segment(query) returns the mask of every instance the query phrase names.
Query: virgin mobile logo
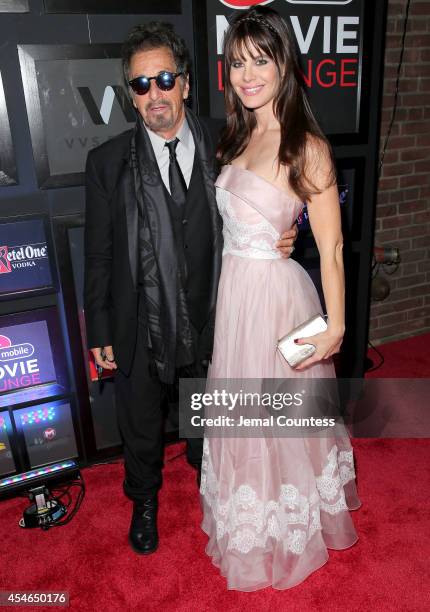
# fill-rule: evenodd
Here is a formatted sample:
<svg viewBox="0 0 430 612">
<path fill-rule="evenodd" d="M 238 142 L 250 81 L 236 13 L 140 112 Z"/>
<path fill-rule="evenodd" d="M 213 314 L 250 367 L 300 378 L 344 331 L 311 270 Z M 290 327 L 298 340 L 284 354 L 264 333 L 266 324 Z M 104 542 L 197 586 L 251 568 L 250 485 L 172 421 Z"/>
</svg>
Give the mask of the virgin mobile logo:
<svg viewBox="0 0 430 612">
<path fill-rule="evenodd" d="M 253 6 L 269 4 L 275 0 L 220 0 L 221 3 L 231 8 L 242 9 L 247 9 Z M 285 1 L 291 4 L 310 5 L 316 5 L 320 4 L 325 5 L 344 5 L 348 4 L 352 2 L 352 0 L 287 0 Z"/>
<path fill-rule="evenodd" d="M 26 359 L 30 357 L 34 354 L 34 346 L 29 343 L 22 343 L 15 345 L 12 344 L 10 338 L 0 335 L 0 362 L 5 362 L 23 358 Z"/>
</svg>

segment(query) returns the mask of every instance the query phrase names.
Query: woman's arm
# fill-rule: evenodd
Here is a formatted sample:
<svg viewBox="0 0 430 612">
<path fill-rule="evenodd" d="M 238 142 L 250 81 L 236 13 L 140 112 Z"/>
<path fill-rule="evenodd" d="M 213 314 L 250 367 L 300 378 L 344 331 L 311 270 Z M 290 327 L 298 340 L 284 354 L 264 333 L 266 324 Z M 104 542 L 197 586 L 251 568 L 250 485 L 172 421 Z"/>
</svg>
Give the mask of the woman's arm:
<svg viewBox="0 0 430 612">
<path fill-rule="evenodd" d="M 327 186 L 333 175 L 331 157 L 325 144 L 312 141 L 309 143 L 308 164 L 308 175 L 321 192 L 311 197 L 307 203 L 310 224 L 320 255 L 321 278 L 328 318 L 328 327 L 327 331 L 312 337 L 312 342 L 306 338 L 301 338 L 297 344 L 313 343 L 316 347 L 314 355 L 303 362 L 296 369 L 303 369 L 316 362 L 328 358 L 334 354 L 339 352 L 345 329 L 345 287 L 343 257 L 343 241 L 338 190 L 335 184 Z"/>
</svg>

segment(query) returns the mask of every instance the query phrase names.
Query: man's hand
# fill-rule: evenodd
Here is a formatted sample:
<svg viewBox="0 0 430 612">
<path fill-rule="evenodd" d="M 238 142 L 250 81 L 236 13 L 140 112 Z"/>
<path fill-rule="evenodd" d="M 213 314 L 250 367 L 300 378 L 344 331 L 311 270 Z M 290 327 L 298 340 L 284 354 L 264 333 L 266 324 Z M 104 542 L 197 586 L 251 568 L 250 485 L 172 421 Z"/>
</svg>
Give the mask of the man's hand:
<svg viewBox="0 0 430 612">
<path fill-rule="evenodd" d="M 298 233 L 297 224 L 294 224 L 293 227 L 282 234 L 279 241 L 276 243 L 276 247 L 281 253 L 284 258 L 289 258 L 294 250 L 294 242 L 296 241 Z"/>
<path fill-rule="evenodd" d="M 91 351 L 97 364 L 104 369 L 113 370 L 117 369 L 117 365 L 114 358 L 112 346 L 106 346 L 104 347 L 92 348 Z"/>
</svg>

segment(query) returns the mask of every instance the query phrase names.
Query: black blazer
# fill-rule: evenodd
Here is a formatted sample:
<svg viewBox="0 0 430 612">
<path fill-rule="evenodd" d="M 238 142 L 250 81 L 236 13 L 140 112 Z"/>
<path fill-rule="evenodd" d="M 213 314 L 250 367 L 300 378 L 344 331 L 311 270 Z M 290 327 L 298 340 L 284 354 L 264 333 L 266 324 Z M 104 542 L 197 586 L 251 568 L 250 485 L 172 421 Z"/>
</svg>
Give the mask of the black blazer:
<svg viewBox="0 0 430 612">
<path fill-rule="evenodd" d="M 89 348 L 113 345 L 115 358 L 121 370 L 126 373 L 130 370 L 137 336 L 138 293 L 134 285 L 131 271 L 136 262 L 130 262 L 131 253 L 137 252 L 134 242 L 137 238 L 137 229 L 131 237 L 127 226 L 126 205 L 135 201 L 132 172 L 129 161 L 131 141 L 133 130 L 128 130 L 89 152 L 86 167 L 85 258 L 84 302 L 87 338 Z M 221 122 L 201 119 L 216 142 Z"/>
</svg>

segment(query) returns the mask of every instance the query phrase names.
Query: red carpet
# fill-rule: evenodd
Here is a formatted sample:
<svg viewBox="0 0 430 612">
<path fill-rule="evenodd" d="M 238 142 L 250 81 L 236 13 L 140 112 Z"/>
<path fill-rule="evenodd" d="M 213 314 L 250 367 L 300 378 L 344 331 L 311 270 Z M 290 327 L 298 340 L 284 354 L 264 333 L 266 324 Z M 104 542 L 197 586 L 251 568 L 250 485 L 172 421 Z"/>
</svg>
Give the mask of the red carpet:
<svg viewBox="0 0 430 612">
<path fill-rule="evenodd" d="M 160 549 L 154 555 L 144 558 L 136 556 L 128 547 L 127 534 L 131 505 L 121 493 L 122 465 L 96 466 L 82 470 L 88 492 L 79 513 L 68 526 L 44 532 L 21 529 L 17 523 L 26 502 L 20 498 L 1 503 L 0 529 L 2 544 L 0 588 L 24 590 L 69 590 L 72 610 L 133 610 L 192 611 L 239 610 L 263 611 L 275 608 L 294 611 L 373 611 L 382 610 L 422 611 L 430 609 L 428 587 L 430 580 L 428 561 L 430 549 L 430 442 L 426 440 L 355 440 L 359 492 L 363 505 L 353 516 L 360 538 L 356 545 L 345 551 L 331 551 L 329 562 L 300 585 L 290 590 L 280 592 L 269 589 L 254 593 L 226 592 L 225 583 L 204 553 L 206 538 L 199 528 L 200 512 L 194 473 L 182 457 L 166 462 L 164 487 L 160 496 Z M 172 458 L 182 450 L 182 444 L 167 448 L 166 459 Z"/>
<path fill-rule="evenodd" d="M 403 340 L 392 342 L 376 347 L 384 356 L 384 364 L 379 368 L 366 374 L 366 377 L 383 378 L 430 378 L 430 354 L 429 350 L 430 342 L 430 334 L 424 334 Z M 380 358 L 373 349 L 369 349 L 368 356 L 376 365 L 380 362 Z"/>
<path fill-rule="evenodd" d="M 70 607 L 74 610 L 92 611 L 141 610 L 169 612 L 240 611 L 261 612 L 272 610 L 299 612 L 308 611 L 422 611 L 430 609 L 429 583 L 430 521 L 430 440 L 378 440 L 356 439 L 354 443 L 361 508 L 352 514 L 360 539 L 352 548 L 345 551 L 330 551 L 329 562 L 300 585 L 286 591 L 276 591 L 270 588 L 254 593 L 240 593 L 226 590 L 225 583 L 204 552 L 206 537 L 199 528 L 201 517 L 194 473 L 181 454 L 184 445 L 178 444 L 167 448 L 163 488 L 160 495 L 160 548 L 153 556 L 139 557 L 128 548 L 127 533 L 132 504 L 123 496 L 121 486 L 123 468 L 121 464 L 95 466 L 83 470 L 87 493 L 80 511 L 68 526 L 44 532 L 37 530 L 23 530 L 17 524 L 27 501 L 18 499 L 0 502 L 0 531 L 2 538 L 0 569 L 0 590 L 67 590 L 70 594 Z M 410 375 L 405 366 L 405 350 L 398 349 L 403 363 L 402 378 Z M 397 354 L 391 350 L 386 354 L 385 375 L 390 356 Z M 41 607 L 26 609 L 45 610 Z"/>
</svg>

